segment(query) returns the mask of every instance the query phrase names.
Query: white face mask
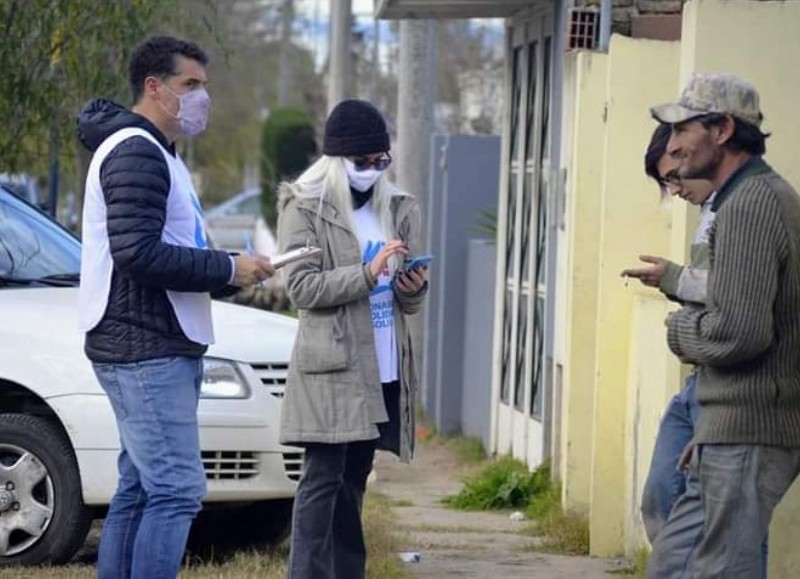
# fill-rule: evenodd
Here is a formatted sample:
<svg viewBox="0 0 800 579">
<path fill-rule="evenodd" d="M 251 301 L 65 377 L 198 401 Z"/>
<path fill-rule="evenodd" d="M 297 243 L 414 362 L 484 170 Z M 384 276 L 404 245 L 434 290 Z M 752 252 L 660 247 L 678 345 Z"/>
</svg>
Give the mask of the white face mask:
<svg viewBox="0 0 800 579">
<path fill-rule="evenodd" d="M 354 164 L 350 159 L 344 158 L 344 164 L 350 186 L 360 192 L 365 192 L 372 187 L 381 175 L 383 171 L 372 168 L 361 171 L 357 171 Z"/>
<path fill-rule="evenodd" d="M 178 121 L 181 134 L 193 136 L 202 133 L 206 127 L 210 106 L 210 97 L 205 88 L 200 88 L 192 90 L 180 95 L 171 90 L 166 84 L 162 85 L 170 92 L 178 98 L 179 104 L 177 115 L 174 115 Z"/>
</svg>

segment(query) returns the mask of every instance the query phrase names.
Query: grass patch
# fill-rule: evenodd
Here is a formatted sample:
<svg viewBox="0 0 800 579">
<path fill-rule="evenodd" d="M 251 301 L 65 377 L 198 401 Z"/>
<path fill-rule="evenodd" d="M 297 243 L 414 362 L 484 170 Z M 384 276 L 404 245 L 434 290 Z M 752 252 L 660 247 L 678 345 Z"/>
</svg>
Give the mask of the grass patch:
<svg viewBox="0 0 800 579">
<path fill-rule="evenodd" d="M 528 528 L 528 532 L 541 538 L 541 543 L 533 549 L 537 551 L 570 555 L 589 555 L 590 537 L 589 525 L 586 517 L 564 511 L 561 504 L 561 487 L 551 481 L 549 469 L 546 465 L 533 473 L 539 476 L 537 486 L 540 490 L 531 499 L 526 509 L 526 514 L 534 523 Z"/>
<path fill-rule="evenodd" d="M 525 464 L 518 460 L 510 457 L 503 457 L 490 463 L 485 467 L 465 480 L 464 486 L 458 494 L 446 497 L 443 501 L 446 505 L 462 510 L 496 510 L 527 507 L 535 495 L 546 492 L 546 487 L 549 483 L 549 476 L 541 473 L 546 467 L 531 473 Z"/>
<path fill-rule="evenodd" d="M 445 498 L 443 502 L 450 507 L 467 510 L 486 510 L 523 509 L 532 523 L 525 531 L 540 538 L 540 543 L 531 549 L 538 551 L 574 555 L 584 555 L 589 553 L 589 526 L 585 517 L 562 511 L 560 487 L 552 482 L 549 465 L 545 463 L 532 472 L 520 461 L 507 456 L 491 463 L 465 480 L 464 486 L 459 493 Z"/>
<path fill-rule="evenodd" d="M 634 579 L 644 579 L 650 554 L 649 548 L 641 547 L 629 565 L 607 571 L 608 574 L 630 576 Z"/>
<path fill-rule="evenodd" d="M 374 579 L 411 579 L 415 576 L 409 572 L 399 558 L 399 553 L 401 549 L 400 540 L 395 532 L 397 525 L 396 519 L 391 509 L 389 500 L 381 494 L 370 492 L 366 496 L 363 510 L 364 528 L 368 555 L 366 577 Z"/>
<path fill-rule="evenodd" d="M 393 533 L 397 525 L 388 502 L 383 496 L 367 492 L 363 513 L 365 533 L 368 552 L 367 579 L 410 579 L 414 577 L 404 566 L 398 556 L 400 546 Z M 223 563 L 198 564 L 192 561 L 181 570 L 180 579 L 285 579 L 288 545 L 283 545 L 275 549 L 261 550 L 242 550 Z M 95 565 L 67 565 L 54 567 L 0 568 L 0 579 L 95 579 L 97 571 Z"/>
<path fill-rule="evenodd" d="M 482 441 L 478 438 L 466 437 L 445 438 L 445 445 L 450 449 L 461 464 L 470 465 L 476 465 L 485 461 L 487 457 Z"/>
<path fill-rule="evenodd" d="M 588 555 L 590 535 L 588 522 L 585 517 L 563 512 L 559 506 L 558 510 L 536 518 L 528 532 L 541 538 L 541 543 L 533 548 L 535 551 L 568 555 Z"/>
</svg>

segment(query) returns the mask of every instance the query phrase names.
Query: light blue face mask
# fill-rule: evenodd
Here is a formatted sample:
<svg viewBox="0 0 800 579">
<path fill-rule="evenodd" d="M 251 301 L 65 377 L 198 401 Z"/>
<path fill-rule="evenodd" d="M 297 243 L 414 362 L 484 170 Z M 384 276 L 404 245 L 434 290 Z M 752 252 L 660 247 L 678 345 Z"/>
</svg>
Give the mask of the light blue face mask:
<svg viewBox="0 0 800 579">
<path fill-rule="evenodd" d="M 355 164 L 350 159 L 344 158 L 344 164 L 350 186 L 354 189 L 361 192 L 365 192 L 371 188 L 380 177 L 384 171 L 372 168 L 359 171 L 355 169 Z"/>
</svg>

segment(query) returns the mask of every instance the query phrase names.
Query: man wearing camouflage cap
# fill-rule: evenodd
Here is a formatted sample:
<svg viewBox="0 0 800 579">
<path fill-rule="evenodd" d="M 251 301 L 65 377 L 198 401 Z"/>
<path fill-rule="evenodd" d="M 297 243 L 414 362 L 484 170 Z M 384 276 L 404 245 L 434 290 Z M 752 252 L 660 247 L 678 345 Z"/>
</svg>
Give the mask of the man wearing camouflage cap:
<svg viewBox="0 0 800 579">
<path fill-rule="evenodd" d="M 718 192 L 711 209 L 717 213 L 709 241 L 711 261 L 705 307 L 686 307 L 670 315 L 667 321 L 669 348 L 684 362 L 698 366 L 697 399 L 702 408 L 693 442 L 681 462 L 699 475 L 705 523 L 693 560 L 693 578 L 749 579 L 763 577 L 761 548 L 774 509 L 800 470 L 800 199 L 794 189 L 764 162 L 765 142 L 758 93 L 752 85 L 733 75 L 721 73 L 695 73 L 677 102 L 651 108 L 652 117 L 673 126 L 667 152 L 680 161 L 680 178 L 709 179 Z M 681 523 L 673 520 L 677 505 L 664 528 Z M 658 539 L 652 549 L 657 556 L 660 547 Z M 648 577 L 662 576 L 649 570 Z"/>
</svg>

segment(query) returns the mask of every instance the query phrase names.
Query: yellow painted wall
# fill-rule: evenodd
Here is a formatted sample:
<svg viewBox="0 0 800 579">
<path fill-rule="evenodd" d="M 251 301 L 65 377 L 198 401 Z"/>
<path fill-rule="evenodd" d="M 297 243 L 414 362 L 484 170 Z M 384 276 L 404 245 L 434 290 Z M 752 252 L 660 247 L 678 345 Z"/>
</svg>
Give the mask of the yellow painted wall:
<svg viewBox="0 0 800 579">
<path fill-rule="evenodd" d="M 680 77 L 685 80 L 695 70 L 725 70 L 742 76 L 754 83 L 760 93 L 762 110 L 765 116 L 764 130 L 773 134 L 767 141 L 767 160 L 796 187 L 800 189 L 800 107 L 800 74 L 797 67 L 800 62 L 800 2 L 794 0 L 783 2 L 755 2 L 751 0 L 694 0 L 685 5 Z M 800 530 L 800 484 L 796 483 L 777 510 L 770 534 L 770 577 L 777 579 L 800 577 L 800 551 L 797 537 Z"/>
<path fill-rule="evenodd" d="M 664 319 L 675 306 L 659 295 L 636 291 L 631 326 L 631 344 L 628 375 L 628 412 L 625 435 L 626 444 L 624 526 L 624 541 L 625 553 L 630 556 L 648 544 L 642 523 L 639 506 L 652 455 L 653 448 L 660 421 L 668 402 L 681 386 L 681 364 L 669 350 L 665 342 Z"/>
<path fill-rule="evenodd" d="M 658 193 L 644 175 L 642 167 L 643 154 L 654 126 L 648 115 L 648 106 L 674 96 L 679 62 L 679 49 L 677 43 L 639 40 L 616 36 L 611 40 L 606 81 L 606 121 L 604 145 L 604 172 L 597 192 L 601 196 L 600 213 L 600 266 L 597 301 L 592 478 L 590 492 L 591 553 L 595 555 L 615 555 L 623 552 L 626 507 L 632 504 L 626 500 L 629 476 L 625 469 L 631 464 L 627 457 L 626 422 L 630 418 L 628 385 L 631 344 L 631 326 L 635 296 L 640 293 L 656 295 L 653 291 L 634 286 L 625 287 L 619 272 L 638 263 L 638 254 L 666 255 L 670 249 L 670 215 L 658 203 Z M 664 341 L 663 326 L 649 338 Z"/>
<path fill-rule="evenodd" d="M 566 89 L 564 118 L 570 132 L 562 140 L 568 144 L 562 157 L 567 163 L 565 227 L 567 261 L 565 287 L 564 367 L 560 477 L 565 509 L 585 514 L 589 513 L 592 461 L 591 457 L 594 414 L 594 379 L 595 369 L 597 290 L 599 266 L 600 204 L 599 186 L 603 173 L 604 108 L 606 99 L 607 54 L 580 52 L 566 55 L 565 76 L 569 85 Z"/>
</svg>

